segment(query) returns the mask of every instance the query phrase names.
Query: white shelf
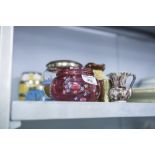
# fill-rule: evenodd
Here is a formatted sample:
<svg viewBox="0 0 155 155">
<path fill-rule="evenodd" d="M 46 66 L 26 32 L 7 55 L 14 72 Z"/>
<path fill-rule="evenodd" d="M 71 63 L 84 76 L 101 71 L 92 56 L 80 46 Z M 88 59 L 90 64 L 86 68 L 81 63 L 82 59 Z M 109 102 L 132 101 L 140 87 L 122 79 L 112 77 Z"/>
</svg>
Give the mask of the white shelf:
<svg viewBox="0 0 155 155">
<path fill-rule="evenodd" d="M 112 103 L 82 102 L 58 102 L 54 101 L 48 102 L 42 102 L 14 101 L 12 105 L 12 109 L 11 118 L 13 121 L 32 120 L 37 120 L 58 119 L 70 119 L 91 118 L 104 118 L 123 117 L 148 117 L 155 116 L 155 104 L 153 103 Z"/>
</svg>

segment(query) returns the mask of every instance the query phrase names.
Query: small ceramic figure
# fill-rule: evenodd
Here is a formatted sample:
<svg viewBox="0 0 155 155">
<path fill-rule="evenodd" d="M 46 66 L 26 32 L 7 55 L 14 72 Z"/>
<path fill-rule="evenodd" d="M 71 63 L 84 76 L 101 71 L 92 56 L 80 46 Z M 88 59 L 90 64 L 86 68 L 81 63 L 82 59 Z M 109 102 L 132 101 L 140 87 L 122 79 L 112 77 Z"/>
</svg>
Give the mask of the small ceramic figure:
<svg viewBox="0 0 155 155">
<path fill-rule="evenodd" d="M 100 102 L 109 102 L 109 98 L 108 94 L 109 90 L 109 81 L 105 75 L 104 76 L 105 64 L 97 64 L 93 63 L 89 63 L 85 65 L 85 67 L 90 68 L 93 70 L 94 75 L 99 82 L 100 82 L 101 90 L 100 96 L 98 100 Z"/>
</svg>

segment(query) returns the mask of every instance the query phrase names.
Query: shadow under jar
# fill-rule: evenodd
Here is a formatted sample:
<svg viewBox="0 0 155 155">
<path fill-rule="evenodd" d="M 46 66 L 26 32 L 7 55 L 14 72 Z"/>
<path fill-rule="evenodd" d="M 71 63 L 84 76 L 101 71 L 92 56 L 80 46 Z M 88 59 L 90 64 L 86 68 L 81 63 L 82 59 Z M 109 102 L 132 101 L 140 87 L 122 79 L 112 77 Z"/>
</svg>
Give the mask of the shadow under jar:
<svg viewBox="0 0 155 155">
<path fill-rule="evenodd" d="M 94 76 L 93 72 L 91 69 L 87 68 L 66 68 L 62 69 L 58 69 L 56 78 L 54 79 L 51 85 L 51 91 L 52 97 L 54 100 L 63 101 L 97 101 L 99 96 L 100 96 L 100 85 L 99 83 Z"/>
</svg>

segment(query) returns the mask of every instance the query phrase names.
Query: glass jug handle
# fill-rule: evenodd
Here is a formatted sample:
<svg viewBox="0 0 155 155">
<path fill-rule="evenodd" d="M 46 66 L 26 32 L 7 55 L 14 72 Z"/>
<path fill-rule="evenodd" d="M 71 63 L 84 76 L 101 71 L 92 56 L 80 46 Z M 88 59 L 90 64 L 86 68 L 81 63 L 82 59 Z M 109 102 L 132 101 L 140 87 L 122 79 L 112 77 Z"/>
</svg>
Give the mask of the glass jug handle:
<svg viewBox="0 0 155 155">
<path fill-rule="evenodd" d="M 51 82 L 52 79 L 51 72 L 50 72 L 46 69 L 43 73 L 43 80 L 45 81 L 49 81 L 50 80 Z"/>
<path fill-rule="evenodd" d="M 136 79 L 136 75 L 132 74 L 128 75 L 133 77 L 133 80 L 131 81 L 130 88 L 132 88 L 134 83 Z"/>
<path fill-rule="evenodd" d="M 51 72 L 50 72 L 46 69 L 43 73 L 43 79 L 44 91 L 46 95 L 45 99 L 47 96 L 49 98 L 51 96 L 50 91 L 50 87 L 52 79 L 52 77 Z"/>
</svg>

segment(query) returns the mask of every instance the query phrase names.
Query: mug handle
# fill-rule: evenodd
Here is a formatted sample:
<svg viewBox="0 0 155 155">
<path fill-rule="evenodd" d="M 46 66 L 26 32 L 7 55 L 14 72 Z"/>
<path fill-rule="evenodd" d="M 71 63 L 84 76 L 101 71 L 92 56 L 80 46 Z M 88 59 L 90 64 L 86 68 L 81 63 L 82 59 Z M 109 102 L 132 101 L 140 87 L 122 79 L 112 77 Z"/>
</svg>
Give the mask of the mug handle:
<svg viewBox="0 0 155 155">
<path fill-rule="evenodd" d="M 48 70 L 46 69 L 43 73 L 43 79 L 44 81 L 47 80 L 51 79 L 51 77 L 47 75 L 50 74 Z"/>
<path fill-rule="evenodd" d="M 44 94 L 45 92 L 46 96 L 51 97 L 51 95 L 49 91 L 48 93 L 46 89 L 45 91 L 45 86 L 47 85 L 51 85 L 51 81 L 50 72 L 46 69 L 43 73 L 43 80 L 44 90 Z M 48 74 L 49 74 L 49 75 L 48 76 Z"/>
<path fill-rule="evenodd" d="M 133 80 L 131 81 L 130 88 L 132 88 L 134 83 L 136 79 L 136 75 L 134 74 L 130 74 L 128 75 L 133 77 Z"/>
<path fill-rule="evenodd" d="M 47 72 L 47 69 L 43 71 L 43 80 L 45 80 L 45 76 Z"/>
</svg>

